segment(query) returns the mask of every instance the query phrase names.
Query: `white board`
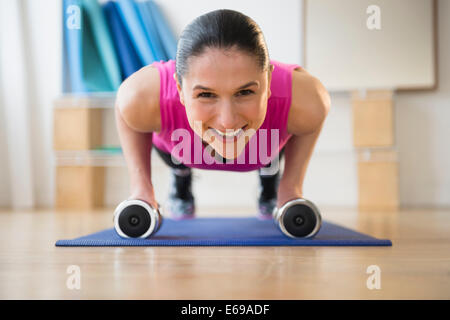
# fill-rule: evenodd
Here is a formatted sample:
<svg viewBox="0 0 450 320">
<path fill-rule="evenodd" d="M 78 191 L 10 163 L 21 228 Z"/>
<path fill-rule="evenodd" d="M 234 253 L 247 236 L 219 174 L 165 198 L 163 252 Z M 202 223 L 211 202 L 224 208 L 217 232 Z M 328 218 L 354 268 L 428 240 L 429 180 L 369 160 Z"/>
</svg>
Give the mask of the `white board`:
<svg viewBox="0 0 450 320">
<path fill-rule="evenodd" d="M 322 82 L 329 91 L 341 91 L 367 89 L 415 89 L 430 88 L 435 85 L 435 57 L 433 0 L 305 0 L 305 68 Z M 376 29 L 376 14 L 371 4 L 379 7 L 380 29 Z M 370 29 L 367 24 L 368 18 L 369 22 Z"/>
</svg>

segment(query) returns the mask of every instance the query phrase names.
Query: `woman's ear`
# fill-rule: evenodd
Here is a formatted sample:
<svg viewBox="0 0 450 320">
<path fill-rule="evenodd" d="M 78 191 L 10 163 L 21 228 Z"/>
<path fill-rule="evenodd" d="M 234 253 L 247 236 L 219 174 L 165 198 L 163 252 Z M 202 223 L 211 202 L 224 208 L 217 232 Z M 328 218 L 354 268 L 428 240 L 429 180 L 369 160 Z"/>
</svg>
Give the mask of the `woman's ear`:
<svg viewBox="0 0 450 320">
<path fill-rule="evenodd" d="M 176 75 L 176 73 L 174 73 L 173 76 L 174 80 L 175 80 L 178 93 L 180 98 L 180 102 L 184 105 L 185 105 L 184 103 L 184 99 L 181 86 Z"/>
</svg>

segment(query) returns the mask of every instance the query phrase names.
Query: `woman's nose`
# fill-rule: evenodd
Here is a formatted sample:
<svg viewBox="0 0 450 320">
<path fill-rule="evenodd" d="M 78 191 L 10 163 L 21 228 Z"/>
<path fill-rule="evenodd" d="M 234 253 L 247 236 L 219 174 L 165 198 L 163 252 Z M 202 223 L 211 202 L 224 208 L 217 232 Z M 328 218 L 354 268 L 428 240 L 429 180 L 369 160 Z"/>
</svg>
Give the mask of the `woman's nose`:
<svg viewBox="0 0 450 320">
<path fill-rule="evenodd" d="M 234 109 L 230 103 L 228 103 L 221 106 L 220 111 L 218 122 L 219 128 L 216 129 L 223 131 L 221 132 L 226 132 L 226 129 L 232 130 L 236 130 L 238 125 L 239 125 L 236 121 L 237 118 L 235 114 L 235 110 Z"/>
</svg>

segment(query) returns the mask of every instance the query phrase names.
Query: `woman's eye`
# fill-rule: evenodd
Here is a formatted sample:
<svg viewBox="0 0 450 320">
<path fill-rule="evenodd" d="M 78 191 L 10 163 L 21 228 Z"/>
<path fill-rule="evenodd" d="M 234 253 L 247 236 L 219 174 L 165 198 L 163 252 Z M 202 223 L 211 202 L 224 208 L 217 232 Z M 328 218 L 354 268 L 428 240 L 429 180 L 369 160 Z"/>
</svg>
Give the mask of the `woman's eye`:
<svg viewBox="0 0 450 320">
<path fill-rule="evenodd" d="M 198 97 L 209 98 L 213 97 L 213 94 L 209 92 L 203 92 L 199 94 Z"/>
<path fill-rule="evenodd" d="M 197 95 L 199 96 L 196 97 L 203 98 L 213 98 L 216 96 L 213 93 L 209 92 L 203 92 Z M 245 96 L 255 93 L 251 90 L 246 89 L 248 90 L 243 90 L 239 91 L 237 95 L 240 96 Z"/>
<path fill-rule="evenodd" d="M 246 89 L 248 90 L 241 90 L 238 95 L 240 95 L 244 96 L 252 94 L 254 92 L 251 90 Z"/>
</svg>

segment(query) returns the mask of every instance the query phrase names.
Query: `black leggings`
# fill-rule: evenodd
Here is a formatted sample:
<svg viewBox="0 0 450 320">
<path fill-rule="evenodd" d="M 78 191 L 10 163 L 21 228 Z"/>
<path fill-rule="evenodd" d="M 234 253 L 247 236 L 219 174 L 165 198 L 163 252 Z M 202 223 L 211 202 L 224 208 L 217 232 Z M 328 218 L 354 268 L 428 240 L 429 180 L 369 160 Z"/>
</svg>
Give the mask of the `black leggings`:
<svg viewBox="0 0 450 320">
<path fill-rule="evenodd" d="M 174 163 L 172 160 L 171 154 L 161 150 L 158 148 L 153 144 L 153 148 L 154 148 L 165 163 L 170 167 L 176 169 L 183 169 L 190 168 L 185 165 L 181 163 Z M 284 154 L 284 147 L 283 147 L 280 152 L 279 155 L 280 162 Z M 270 167 L 272 164 L 273 163 L 269 163 L 269 164 L 264 167 Z"/>
</svg>

